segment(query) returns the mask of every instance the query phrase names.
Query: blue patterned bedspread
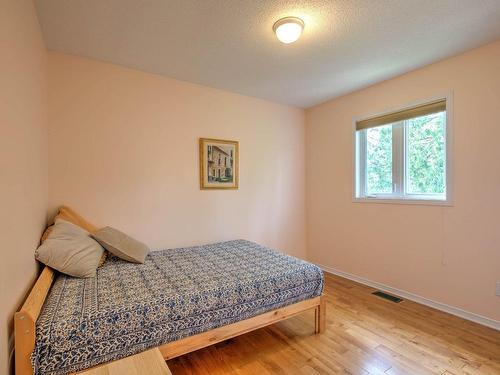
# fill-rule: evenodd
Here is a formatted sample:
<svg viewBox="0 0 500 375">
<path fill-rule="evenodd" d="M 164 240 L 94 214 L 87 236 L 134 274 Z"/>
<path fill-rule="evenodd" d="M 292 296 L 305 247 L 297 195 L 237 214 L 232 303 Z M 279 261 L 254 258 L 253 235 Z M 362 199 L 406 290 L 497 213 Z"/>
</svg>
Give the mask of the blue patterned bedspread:
<svg viewBox="0 0 500 375">
<path fill-rule="evenodd" d="M 179 339 L 251 317 L 283 306 L 321 295 L 323 288 L 323 276 L 321 270 L 314 265 L 245 240 L 237 240 L 208 245 L 151 252 L 143 264 L 129 263 L 111 255 L 94 278 L 82 279 L 59 275 L 53 285 L 37 322 L 36 345 L 32 358 L 35 374 L 65 374 L 81 370 L 109 361 L 119 359 Z"/>
</svg>

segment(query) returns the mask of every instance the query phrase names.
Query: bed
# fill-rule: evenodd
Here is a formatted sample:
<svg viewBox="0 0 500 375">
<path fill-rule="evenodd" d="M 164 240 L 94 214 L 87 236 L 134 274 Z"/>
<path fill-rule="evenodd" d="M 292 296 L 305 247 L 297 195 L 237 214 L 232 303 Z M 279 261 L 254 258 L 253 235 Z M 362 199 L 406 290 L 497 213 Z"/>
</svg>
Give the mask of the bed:
<svg viewBox="0 0 500 375">
<path fill-rule="evenodd" d="M 207 245 L 151 252 L 144 264 L 133 264 L 112 256 L 98 270 L 97 277 L 84 279 L 55 274 L 49 268 L 45 269 L 20 312 L 16 313 L 16 374 L 47 374 L 62 375 L 79 371 L 104 363 L 117 360 L 155 347 L 159 348 L 166 360 L 292 316 L 308 309 L 315 309 L 315 332 L 324 330 L 323 274 L 317 266 L 245 240 L 236 240 Z"/>
</svg>

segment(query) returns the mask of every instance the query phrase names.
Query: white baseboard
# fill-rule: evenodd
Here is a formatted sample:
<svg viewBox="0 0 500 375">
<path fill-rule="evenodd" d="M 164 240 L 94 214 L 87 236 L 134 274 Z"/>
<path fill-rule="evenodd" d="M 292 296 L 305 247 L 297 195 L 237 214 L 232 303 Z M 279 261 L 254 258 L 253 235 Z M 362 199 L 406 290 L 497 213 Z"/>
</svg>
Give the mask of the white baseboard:
<svg viewBox="0 0 500 375">
<path fill-rule="evenodd" d="M 319 264 L 317 264 L 322 270 L 368 286 L 387 292 L 424 305 L 431 307 L 476 323 L 495 329 L 500 331 L 500 321 L 489 318 L 439 302 L 402 290 L 371 280 L 326 266 Z"/>
</svg>

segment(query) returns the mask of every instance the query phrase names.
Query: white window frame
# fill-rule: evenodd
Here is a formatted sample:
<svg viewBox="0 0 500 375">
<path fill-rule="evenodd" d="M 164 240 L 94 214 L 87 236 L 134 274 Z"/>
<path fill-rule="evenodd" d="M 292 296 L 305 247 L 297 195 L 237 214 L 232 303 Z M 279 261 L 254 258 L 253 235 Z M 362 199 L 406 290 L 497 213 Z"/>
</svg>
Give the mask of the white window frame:
<svg viewBox="0 0 500 375">
<path fill-rule="evenodd" d="M 352 198 L 353 202 L 385 203 L 409 204 L 451 206 L 453 203 L 453 180 L 452 176 L 453 168 L 453 97 L 452 92 L 448 94 L 417 101 L 407 105 L 382 112 L 353 119 L 353 161 L 352 165 L 353 173 L 353 194 Z M 393 131 L 393 137 L 400 137 L 400 142 L 393 142 L 393 188 L 395 192 L 386 194 L 363 195 L 366 178 L 365 163 L 361 163 L 361 158 L 366 155 L 366 131 L 356 132 L 356 123 L 363 120 L 409 109 L 435 101 L 446 99 L 445 149 L 445 161 L 446 199 L 442 199 L 442 195 L 424 194 L 408 194 L 403 191 L 403 186 L 408 186 L 408 176 L 406 176 L 407 150 L 407 134 L 403 121 L 394 126 Z M 401 169 L 400 163 L 404 163 Z M 403 170 L 403 174 L 398 172 Z"/>
</svg>

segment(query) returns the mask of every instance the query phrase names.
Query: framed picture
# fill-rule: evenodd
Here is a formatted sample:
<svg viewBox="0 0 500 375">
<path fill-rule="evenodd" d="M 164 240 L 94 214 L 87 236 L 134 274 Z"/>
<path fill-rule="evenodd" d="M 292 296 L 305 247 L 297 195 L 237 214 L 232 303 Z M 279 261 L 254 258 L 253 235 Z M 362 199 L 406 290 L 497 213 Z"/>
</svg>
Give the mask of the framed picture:
<svg viewBox="0 0 500 375">
<path fill-rule="evenodd" d="M 235 141 L 224 140 L 204 138 L 200 138 L 199 142 L 200 162 L 200 189 L 238 189 L 239 173 L 239 143 Z"/>
</svg>

